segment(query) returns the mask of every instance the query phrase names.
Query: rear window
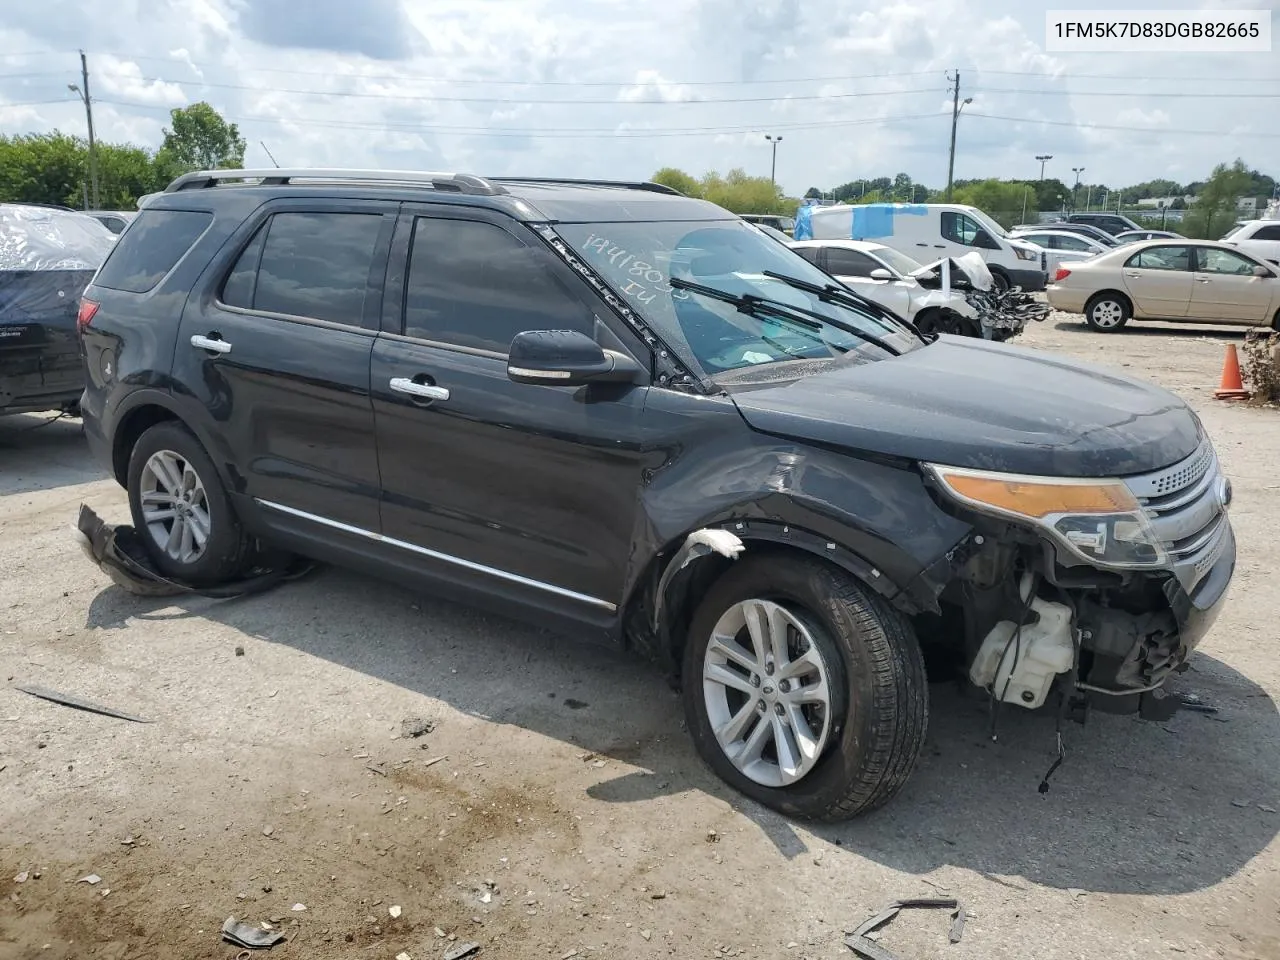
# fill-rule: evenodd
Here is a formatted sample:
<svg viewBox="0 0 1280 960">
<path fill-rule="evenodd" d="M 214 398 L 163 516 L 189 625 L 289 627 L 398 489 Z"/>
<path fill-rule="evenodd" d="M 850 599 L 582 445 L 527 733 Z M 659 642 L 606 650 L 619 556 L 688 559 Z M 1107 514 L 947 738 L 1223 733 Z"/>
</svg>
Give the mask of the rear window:
<svg viewBox="0 0 1280 960">
<path fill-rule="evenodd" d="M 140 294 L 151 291 L 189 250 L 213 221 L 212 213 L 175 210 L 144 210 L 135 220 L 127 233 L 123 235 L 95 278 L 95 285 Z"/>
</svg>

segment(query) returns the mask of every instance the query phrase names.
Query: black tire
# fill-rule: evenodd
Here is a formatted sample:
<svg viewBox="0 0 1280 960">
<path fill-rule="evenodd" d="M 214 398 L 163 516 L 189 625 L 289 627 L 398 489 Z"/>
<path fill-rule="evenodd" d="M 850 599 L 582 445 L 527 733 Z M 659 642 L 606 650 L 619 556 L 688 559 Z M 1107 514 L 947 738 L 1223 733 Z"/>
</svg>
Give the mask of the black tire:
<svg viewBox="0 0 1280 960">
<path fill-rule="evenodd" d="M 1280 310 L 1278 310 L 1275 316 L 1272 321 L 1271 328 L 1277 332 L 1280 332 Z"/>
<path fill-rule="evenodd" d="M 746 796 L 790 816 L 827 821 L 845 820 L 883 805 L 901 789 L 913 770 L 923 746 L 928 718 L 928 692 L 922 655 L 909 621 L 843 571 L 815 559 L 775 555 L 744 558 L 713 584 L 693 617 L 683 659 L 682 687 L 688 726 L 701 756 L 722 779 Z M 724 754 L 711 725 L 703 683 L 704 658 L 717 620 L 737 603 L 754 598 L 775 601 L 805 623 L 827 665 L 830 694 L 830 727 L 824 750 L 807 774 L 787 786 L 767 786 L 746 775 Z"/>
<path fill-rule="evenodd" d="M 213 463 L 195 436 L 183 425 L 175 421 L 165 421 L 149 428 L 137 440 L 130 455 L 127 477 L 128 496 L 134 526 L 156 569 L 167 577 L 197 586 L 213 586 L 235 579 L 246 570 L 253 541 L 236 515 Z M 201 554 L 188 561 L 171 556 L 156 539 L 157 535 L 144 518 L 142 504 L 144 469 L 152 456 L 163 451 L 174 454 L 194 471 L 203 489 L 203 505 L 208 517 L 208 535 Z"/>
<path fill-rule="evenodd" d="M 918 313 L 914 322 L 917 329 L 924 334 L 949 334 L 958 336 L 981 337 L 981 330 L 978 323 L 953 311 L 936 308 L 929 308 Z"/>
<path fill-rule="evenodd" d="M 1132 308 L 1127 298 L 1121 294 L 1111 291 L 1105 291 L 1095 295 L 1085 304 L 1085 323 L 1095 331 L 1105 333 L 1116 333 L 1125 326 L 1132 315 Z"/>
<path fill-rule="evenodd" d="M 997 293 L 1003 293 L 1009 290 L 1012 285 L 1009 276 L 998 268 L 991 270 L 993 281 L 994 291 Z"/>
</svg>

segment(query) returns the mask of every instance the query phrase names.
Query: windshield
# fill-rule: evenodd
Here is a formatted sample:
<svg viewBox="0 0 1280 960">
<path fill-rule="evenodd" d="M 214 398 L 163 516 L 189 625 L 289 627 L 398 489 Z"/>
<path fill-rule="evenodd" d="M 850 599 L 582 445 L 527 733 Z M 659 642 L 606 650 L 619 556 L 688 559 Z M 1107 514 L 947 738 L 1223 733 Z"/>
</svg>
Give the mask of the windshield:
<svg viewBox="0 0 1280 960">
<path fill-rule="evenodd" d="M 909 256 L 888 247 L 878 247 L 872 251 L 873 255 L 885 263 L 894 270 L 903 275 L 909 275 L 913 272 L 920 269 L 924 265 Z"/>
<path fill-rule="evenodd" d="M 971 207 L 973 218 L 979 221 L 984 228 L 995 237 L 1008 238 L 1009 235 L 1000 224 L 980 210 Z"/>
<path fill-rule="evenodd" d="M 1245 229 L 1248 224 L 1244 223 L 1237 224 L 1219 239 L 1223 241 L 1235 236 Z"/>
<path fill-rule="evenodd" d="M 630 307 L 639 313 L 688 365 L 703 376 L 770 363 L 807 359 L 830 359 L 847 356 L 867 361 L 885 358 L 885 353 L 843 327 L 849 327 L 888 343 L 901 353 L 921 344 L 904 325 L 873 313 L 823 302 L 819 297 L 764 275 L 767 270 L 822 287 L 834 285 L 831 277 L 741 220 L 728 221 L 687 221 L 560 224 L 555 228 L 568 245 L 596 269 Z M 752 295 L 830 318 L 827 323 L 808 315 L 800 322 L 781 316 L 751 315 L 702 293 L 671 287 L 673 276 L 731 295 Z"/>
</svg>

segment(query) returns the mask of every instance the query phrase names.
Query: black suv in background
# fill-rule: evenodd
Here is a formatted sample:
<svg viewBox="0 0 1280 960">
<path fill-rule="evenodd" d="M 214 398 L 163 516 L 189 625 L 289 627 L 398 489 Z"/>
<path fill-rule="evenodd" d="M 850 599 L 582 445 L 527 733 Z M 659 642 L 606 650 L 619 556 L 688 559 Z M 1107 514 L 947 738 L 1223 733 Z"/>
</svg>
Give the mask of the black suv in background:
<svg viewBox="0 0 1280 960">
<path fill-rule="evenodd" d="M 1035 351 L 970 339 L 923 335 L 723 209 L 654 184 L 488 179 L 465 175 L 369 171 L 210 171 L 182 177 L 146 205 L 86 291 L 80 319 L 88 386 L 81 402 L 90 443 L 128 492 L 133 518 L 157 568 L 198 585 L 235 578 L 265 544 L 368 570 L 572 633 L 619 643 L 680 670 L 689 728 L 704 759 L 734 787 L 781 811 L 816 818 L 845 818 L 883 803 L 905 783 L 923 743 L 929 706 L 920 641 L 942 646 L 992 698 L 1030 708 L 1085 699 L 1143 713 L 1213 622 L 1235 565 L 1227 483 L 1197 418 L 1177 397 L 1139 381 Z"/>
<path fill-rule="evenodd" d="M 1141 230 L 1141 226 L 1123 215 L 1103 212 L 1085 212 L 1069 214 L 1066 218 L 1066 222 L 1091 226 L 1112 236 L 1126 231 Z"/>
</svg>

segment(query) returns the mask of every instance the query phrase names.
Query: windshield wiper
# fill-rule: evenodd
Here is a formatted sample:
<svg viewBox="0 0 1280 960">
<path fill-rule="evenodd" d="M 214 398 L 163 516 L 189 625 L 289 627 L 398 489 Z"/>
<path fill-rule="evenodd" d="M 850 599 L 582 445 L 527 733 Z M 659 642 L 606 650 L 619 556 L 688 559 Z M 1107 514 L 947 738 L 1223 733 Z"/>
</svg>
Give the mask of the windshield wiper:
<svg viewBox="0 0 1280 960">
<path fill-rule="evenodd" d="M 878 347 L 892 356 L 900 356 L 902 352 L 877 337 L 817 312 L 789 305 L 778 301 L 752 294 L 733 294 L 711 287 L 672 276 L 670 283 L 674 288 L 687 290 L 734 306 L 742 313 L 753 316 L 767 313 L 817 332 L 825 324 L 848 333 L 865 342 Z M 828 344 L 839 349 L 839 344 Z"/>
<path fill-rule="evenodd" d="M 846 288 L 834 284 L 818 285 L 769 270 L 763 270 L 762 275 L 777 280 L 795 288 L 815 295 L 822 301 L 869 313 L 881 319 L 889 320 L 896 325 L 904 325 L 902 319 L 882 305 Z M 904 324 L 925 344 L 931 342 L 909 321 Z"/>
</svg>

